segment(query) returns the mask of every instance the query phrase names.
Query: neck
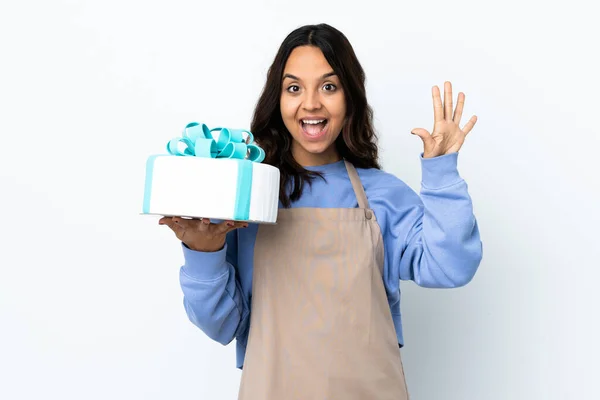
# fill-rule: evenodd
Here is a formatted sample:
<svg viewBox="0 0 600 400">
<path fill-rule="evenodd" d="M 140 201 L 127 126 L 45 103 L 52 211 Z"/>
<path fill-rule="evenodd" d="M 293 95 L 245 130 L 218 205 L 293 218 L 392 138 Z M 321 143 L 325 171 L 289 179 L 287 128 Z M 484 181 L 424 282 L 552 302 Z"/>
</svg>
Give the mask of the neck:
<svg viewBox="0 0 600 400">
<path fill-rule="evenodd" d="M 292 154 L 294 158 L 300 165 L 304 167 L 319 166 L 334 163 L 342 159 L 333 145 L 329 149 L 322 153 L 310 153 L 303 149 L 299 151 L 292 147 Z"/>
</svg>

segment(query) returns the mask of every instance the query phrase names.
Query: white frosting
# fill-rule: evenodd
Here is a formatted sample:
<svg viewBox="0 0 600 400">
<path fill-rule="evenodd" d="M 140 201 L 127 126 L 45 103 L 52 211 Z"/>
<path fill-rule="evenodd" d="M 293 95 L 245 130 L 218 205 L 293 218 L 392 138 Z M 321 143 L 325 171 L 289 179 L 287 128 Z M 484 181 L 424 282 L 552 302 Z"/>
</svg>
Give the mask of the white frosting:
<svg viewBox="0 0 600 400">
<path fill-rule="evenodd" d="M 155 159 L 152 171 L 149 207 L 146 213 L 158 215 L 233 220 L 238 176 L 238 161 L 231 159 L 220 159 L 180 156 L 160 156 Z M 260 163 L 252 163 L 252 184 L 249 215 L 248 222 L 275 223 L 277 217 L 280 174 L 276 167 Z"/>
</svg>

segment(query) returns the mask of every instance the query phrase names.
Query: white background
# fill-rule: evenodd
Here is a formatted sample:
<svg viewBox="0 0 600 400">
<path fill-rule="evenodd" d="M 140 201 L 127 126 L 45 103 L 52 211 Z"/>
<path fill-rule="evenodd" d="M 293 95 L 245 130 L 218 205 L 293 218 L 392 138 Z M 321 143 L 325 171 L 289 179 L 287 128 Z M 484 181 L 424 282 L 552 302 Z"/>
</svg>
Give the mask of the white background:
<svg viewBox="0 0 600 400">
<path fill-rule="evenodd" d="M 276 2 L 126 1 L 5 1 L 0 7 L 0 211 L 0 399 L 235 399 L 241 372 L 235 368 L 235 347 L 214 343 L 186 319 L 178 277 L 182 256 L 179 244 L 168 228 L 157 226 L 158 217 L 140 216 L 146 156 L 159 152 L 190 121 L 247 128 L 271 61 L 285 35 L 302 24 L 326 22 L 346 33 L 367 73 L 369 100 L 375 111 L 384 167 L 419 191 L 421 139 L 408 133 L 413 127 L 433 128 L 432 86 L 453 82 L 455 103 L 459 90 L 467 94 L 463 123 L 474 114 L 480 118 L 460 152 L 458 169 L 469 185 L 484 244 L 484 259 L 473 282 L 457 290 L 421 289 L 411 282 L 402 282 L 405 346 L 403 357 L 411 399 L 597 399 L 599 366 L 598 291 L 594 290 L 600 274 L 599 215 L 598 57 L 596 15 L 579 0 L 565 4 L 541 1 L 466 2 L 307 1 L 281 4 Z"/>
</svg>

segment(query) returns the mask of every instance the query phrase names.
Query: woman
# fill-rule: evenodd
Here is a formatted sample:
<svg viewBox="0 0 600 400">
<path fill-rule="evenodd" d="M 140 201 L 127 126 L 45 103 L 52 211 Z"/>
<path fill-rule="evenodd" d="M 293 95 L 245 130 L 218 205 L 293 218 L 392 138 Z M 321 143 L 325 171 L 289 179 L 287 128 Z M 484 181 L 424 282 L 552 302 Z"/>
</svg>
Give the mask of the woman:
<svg viewBox="0 0 600 400">
<path fill-rule="evenodd" d="M 482 259 L 482 245 L 467 186 L 457 171 L 458 152 L 476 120 L 475 116 L 459 129 L 464 100 L 462 92 L 453 116 L 451 84 L 446 81 L 443 107 L 438 87 L 433 88 L 435 125 L 432 134 L 422 128 L 412 131 L 423 140 L 421 198 L 397 177 L 380 170 L 371 109 L 365 96 L 365 74 L 347 38 L 333 27 L 323 24 L 302 27 L 290 33 L 281 46 L 268 73 L 264 90 L 257 104 L 250 130 L 266 153 L 265 162 L 281 169 L 280 207 L 276 226 L 227 221 L 216 224 L 204 219 L 162 218 L 158 223 L 168 225 L 182 242 L 185 263 L 179 271 L 185 308 L 190 320 L 211 338 L 225 345 L 236 339 L 238 368 L 243 368 L 239 399 L 408 399 L 400 351 L 403 342 L 400 308 L 399 280 L 411 280 L 422 287 L 447 288 L 463 286 L 472 279 Z"/>
</svg>

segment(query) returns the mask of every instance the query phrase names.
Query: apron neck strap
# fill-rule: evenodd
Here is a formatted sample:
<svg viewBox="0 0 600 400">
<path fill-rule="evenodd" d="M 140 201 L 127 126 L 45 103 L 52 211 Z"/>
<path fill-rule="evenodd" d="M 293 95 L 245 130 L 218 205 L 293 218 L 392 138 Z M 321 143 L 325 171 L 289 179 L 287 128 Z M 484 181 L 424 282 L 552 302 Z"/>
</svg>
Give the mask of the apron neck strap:
<svg viewBox="0 0 600 400">
<path fill-rule="evenodd" d="M 351 163 L 344 159 L 344 162 L 358 202 L 359 207 L 363 209 L 369 209 L 369 205 L 366 194 L 363 187 L 357 172 L 355 168 Z"/>
</svg>

